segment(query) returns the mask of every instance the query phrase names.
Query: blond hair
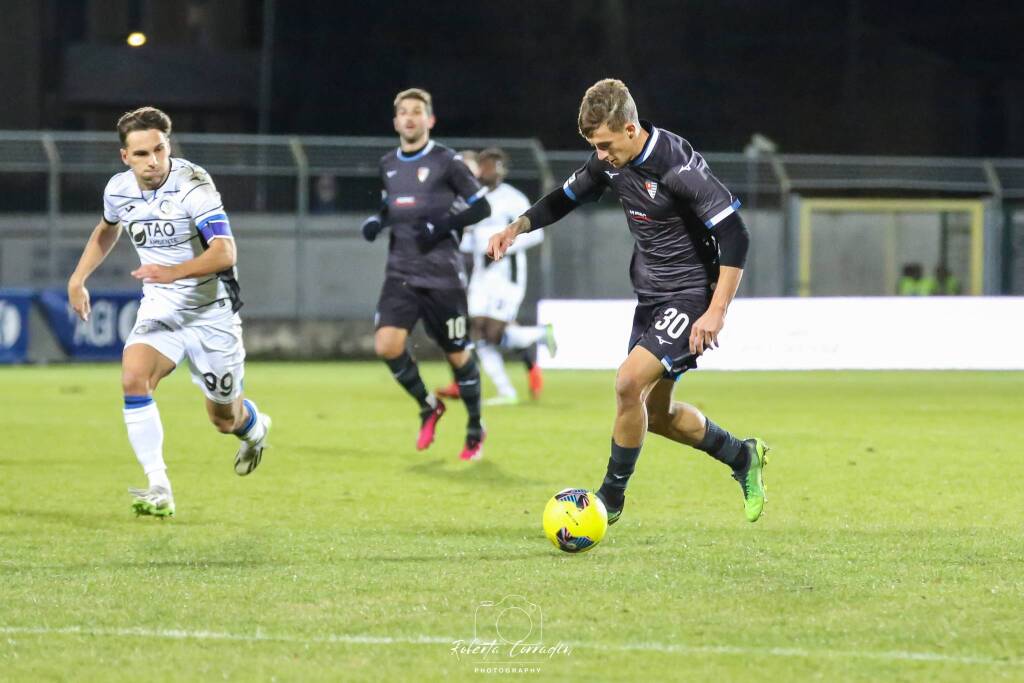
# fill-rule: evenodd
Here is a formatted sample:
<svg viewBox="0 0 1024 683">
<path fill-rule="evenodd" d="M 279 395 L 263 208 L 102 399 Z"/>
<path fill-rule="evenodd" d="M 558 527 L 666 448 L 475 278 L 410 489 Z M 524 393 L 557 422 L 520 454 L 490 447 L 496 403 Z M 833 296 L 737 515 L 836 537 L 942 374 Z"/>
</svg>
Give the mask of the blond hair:
<svg viewBox="0 0 1024 683">
<path fill-rule="evenodd" d="M 587 90 L 581 103 L 578 120 L 578 128 L 581 135 L 589 139 L 603 123 L 613 132 L 622 131 L 627 123 L 639 124 L 636 105 L 627 87 L 621 80 L 608 78 L 598 81 Z"/>
<path fill-rule="evenodd" d="M 397 113 L 400 102 L 405 99 L 415 99 L 424 103 L 426 109 L 426 113 L 431 116 L 433 115 L 432 106 L 432 97 L 428 91 L 420 88 L 409 88 L 398 93 L 394 100 L 394 107 Z"/>
</svg>

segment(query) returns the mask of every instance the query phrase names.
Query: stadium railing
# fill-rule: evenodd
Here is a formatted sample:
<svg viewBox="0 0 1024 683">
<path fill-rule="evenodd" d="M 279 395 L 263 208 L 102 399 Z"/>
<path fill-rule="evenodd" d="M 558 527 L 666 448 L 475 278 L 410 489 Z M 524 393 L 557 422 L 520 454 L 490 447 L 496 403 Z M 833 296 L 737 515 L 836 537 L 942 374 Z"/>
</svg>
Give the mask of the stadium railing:
<svg viewBox="0 0 1024 683">
<path fill-rule="evenodd" d="M 747 208 L 780 211 L 785 227 L 797 222 L 795 197 L 985 197 L 1004 214 L 994 220 L 1006 227 L 985 248 L 1000 252 L 1002 267 L 1001 291 L 1010 292 L 1024 289 L 1021 216 L 1024 212 L 1024 159 L 835 156 L 794 154 L 748 154 L 710 152 L 705 154 L 716 174 L 742 199 Z M 275 215 L 277 230 L 294 236 L 297 268 L 307 233 L 317 231 L 312 217 L 324 208 L 318 181 L 344 181 L 344 191 L 337 191 L 327 210 L 340 213 L 372 210 L 378 203 L 377 160 L 394 146 L 394 137 L 270 136 L 184 133 L 174 135 L 175 153 L 202 165 L 214 175 L 236 211 Z M 0 216 L 16 213 L 45 221 L 46 267 L 34 270 L 49 286 L 60 282 L 63 263 L 58 260 L 63 215 L 97 212 L 103 184 L 110 174 L 123 170 L 114 133 L 49 131 L 0 131 Z M 439 138 L 456 149 L 500 146 L 510 154 L 510 180 L 534 196 L 555 186 L 585 161 L 589 151 L 549 151 L 533 138 Z M 789 226 L 781 232 L 783 269 L 794 273 L 798 259 Z M 546 295 L 555 279 L 550 246 L 540 255 L 541 287 Z M 797 293 L 794 275 L 776 293 Z M 341 223 L 342 235 L 356 230 L 352 221 Z M 16 282 L 6 284 L 39 285 L 43 282 Z M 33 230 L 32 239 L 40 239 L 39 230 Z"/>
</svg>

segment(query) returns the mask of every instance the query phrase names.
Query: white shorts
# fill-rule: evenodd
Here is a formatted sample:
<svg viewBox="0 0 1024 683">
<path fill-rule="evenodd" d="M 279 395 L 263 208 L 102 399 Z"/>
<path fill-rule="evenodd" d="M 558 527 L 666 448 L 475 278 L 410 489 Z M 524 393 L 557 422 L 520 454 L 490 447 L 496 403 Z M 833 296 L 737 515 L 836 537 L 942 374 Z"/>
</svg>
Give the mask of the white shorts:
<svg viewBox="0 0 1024 683">
<path fill-rule="evenodd" d="M 525 295 L 525 283 L 514 283 L 499 274 L 492 275 L 486 270 L 478 275 L 476 272 L 471 279 L 468 294 L 468 304 L 470 317 L 486 317 L 510 323 L 515 321 L 520 306 Z"/>
<path fill-rule="evenodd" d="M 137 315 L 135 326 L 125 342 L 126 347 L 135 344 L 147 344 L 178 365 L 183 358 L 188 358 L 193 382 L 200 386 L 207 398 L 216 403 L 232 404 L 242 394 L 245 352 L 242 339 L 241 318 L 236 314 L 223 316 L 216 320 L 205 320 L 201 322 L 183 322 L 181 316 L 168 310 L 157 301 L 144 298 Z"/>
</svg>

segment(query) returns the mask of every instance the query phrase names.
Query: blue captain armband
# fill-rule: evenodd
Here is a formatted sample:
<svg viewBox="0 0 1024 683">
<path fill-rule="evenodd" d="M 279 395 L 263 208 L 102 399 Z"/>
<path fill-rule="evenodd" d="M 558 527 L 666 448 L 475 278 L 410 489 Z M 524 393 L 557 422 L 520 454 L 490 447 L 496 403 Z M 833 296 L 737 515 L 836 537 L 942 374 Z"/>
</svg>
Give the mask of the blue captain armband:
<svg viewBox="0 0 1024 683">
<path fill-rule="evenodd" d="M 212 241 L 215 237 L 233 237 L 228 218 L 225 214 L 217 214 L 206 218 L 196 225 L 199 232 L 208 243 Z"/>
</svg>

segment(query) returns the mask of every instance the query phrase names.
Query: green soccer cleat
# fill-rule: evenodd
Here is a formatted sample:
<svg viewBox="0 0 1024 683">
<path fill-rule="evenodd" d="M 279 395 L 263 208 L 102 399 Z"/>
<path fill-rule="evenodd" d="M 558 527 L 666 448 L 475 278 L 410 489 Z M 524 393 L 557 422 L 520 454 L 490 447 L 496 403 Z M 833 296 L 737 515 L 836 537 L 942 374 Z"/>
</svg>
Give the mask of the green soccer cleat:
<svg viewBox="0 0 1024 683">
<path fill-rule="evenodd" d="M 520 402 L 516 395 L 500 395 L 486 399 L 481 402 L 481 405 L 490 407 L 507 406 L 511 406 L 518 405 Z"/>
<path fill-rule="evenodd" d="M 172 517 L 175 513 L 175 507 L 172 494 L 167 488 L 160 486 L 154 486 L 147 489 L 141 489 L 129 488 L 129 493 L 136 498 L 131 505 L 137 516 Z"/>
<path fill-rule="evenodd" d="M 553 358 L 556 356 L 558 348 L 557 342 L 554 333 L 554 328 L 553 324 L 549 323 L 544 326 L 545 336 L 543 342 L 547 349 L 550 357 Z"/>
<path fill-rule="evenodd" d="M 770 448 L 759 438 L 744 440 L 743 445 L 749 455 L 748 467 L 741 471 L 735 471 L 732 476 L 740 484 L 744 497 L 745 514 L 749 522 L 756 522 L 762 515 L 766 499 L 766 487 L 763 480 L 763 470 L 767 463 Z"/>
</svg>

